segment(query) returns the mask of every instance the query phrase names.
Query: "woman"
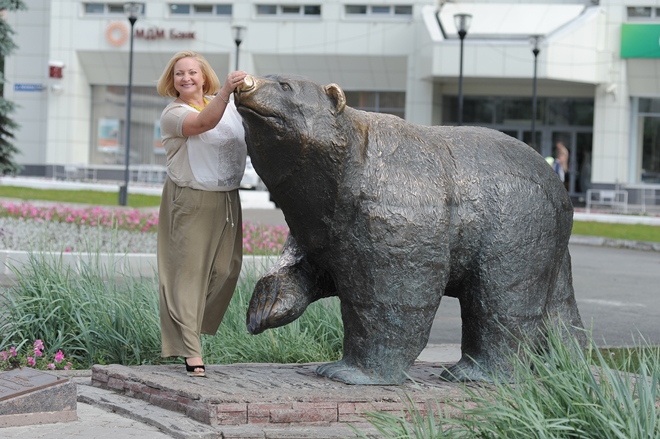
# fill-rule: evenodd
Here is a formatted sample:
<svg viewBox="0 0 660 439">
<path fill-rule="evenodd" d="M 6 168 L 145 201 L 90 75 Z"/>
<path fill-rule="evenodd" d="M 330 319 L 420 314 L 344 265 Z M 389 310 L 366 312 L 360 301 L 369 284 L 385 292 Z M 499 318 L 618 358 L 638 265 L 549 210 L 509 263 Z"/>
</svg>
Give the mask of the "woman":
<svg viewBox="0 0 660 439">
<path fill-rule="evenodd" d="M 247 74 L 241 70 L 230 73 L 222 87 L 216 75 L 204 57 L 192 50 L 178 53 L 170 60 L 157 84 L 157 90 L 160 95 L 176 98 L 163 110 L 160 121 L 162 142 L 167 154 L 167 177 L 164 185 L 160 207 L 157 248 L 157 260 L 160 283 L 160 314 L 163 357 L 184 356 L 188 376 L 206 376 L 199 334 L 215 334 L 232 297 L 242 264 L 242 216 L 238 188 L 244 172 L 247 152 L 241 118 L 229 97 Z"/>
</svg>

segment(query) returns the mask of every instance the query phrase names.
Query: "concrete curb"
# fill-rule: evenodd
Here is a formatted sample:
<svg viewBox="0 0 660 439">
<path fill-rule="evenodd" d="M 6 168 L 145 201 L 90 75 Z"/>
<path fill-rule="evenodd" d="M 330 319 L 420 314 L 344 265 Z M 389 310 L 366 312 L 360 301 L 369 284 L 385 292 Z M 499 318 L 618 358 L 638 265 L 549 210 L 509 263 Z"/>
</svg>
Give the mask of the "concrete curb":
<svg viewBox="0 0 660 439">
<path fill-rule="evenodd" d="M 132 277 L 155 278 L 157 271 L 156 255 L 135 253 L 119 254 L 103 253 L 99 254 L 83 253 L 72 253 L 38 252 L 46 255 L 46 261 L 58 261 L 64 267 L 79 273 L 85 266 L 96 264 L 106 272 L 114 272 L 118 277 L 127 276 Z M 579 235 L 572 235 L 569 244 L 632 249 L 632 250 L 660 252 L 660 243 L 614 239 L 599 237 Z M 19 271 L 28 264 L 34 252 L 10 250 L 0 250 L 0 285 L 6 285 L 10 282 L 17 280 L 15 271 Z M 274 265 L 280 256 L 256 256 L 244 255 L 241 277 L 264 273 Z"/>
</svg>

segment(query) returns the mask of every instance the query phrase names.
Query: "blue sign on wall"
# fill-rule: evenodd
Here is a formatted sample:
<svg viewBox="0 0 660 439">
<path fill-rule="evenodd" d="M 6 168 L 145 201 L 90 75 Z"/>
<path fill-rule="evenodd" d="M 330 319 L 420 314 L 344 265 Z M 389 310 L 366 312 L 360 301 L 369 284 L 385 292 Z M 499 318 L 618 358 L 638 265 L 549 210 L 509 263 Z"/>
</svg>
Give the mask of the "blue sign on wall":
<svg viewBox="0 0 660 439">
<path fill-rule="evenodd" d="M 44 85 L 42 84 L 22 84 L 16 83 L 18 84 L 14 84 L 14 91 L 26 91 L 28 92 L 39 91 L 39 92 L 44 90 Z"/>
</svg>

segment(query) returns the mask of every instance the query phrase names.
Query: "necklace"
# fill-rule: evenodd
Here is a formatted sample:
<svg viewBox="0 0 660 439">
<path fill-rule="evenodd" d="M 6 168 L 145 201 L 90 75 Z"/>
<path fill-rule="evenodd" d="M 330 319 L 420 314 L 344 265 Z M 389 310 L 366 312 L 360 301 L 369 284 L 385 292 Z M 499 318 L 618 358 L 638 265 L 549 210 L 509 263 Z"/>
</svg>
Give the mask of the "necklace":
<svg viewBox="0 0 660 439">
<path fill-rule="evenodd" d="M 199 111 L 200 113 L 203 109 L 203 107 L 198 106 L 194 104 L 188 103 L 186 103 L 186 104 L 195 109 Z M 204 105 L 205 107 L 208 103 L 209 102 L 208 99 L 204 98 L 203 97 Z"/>
</svg>

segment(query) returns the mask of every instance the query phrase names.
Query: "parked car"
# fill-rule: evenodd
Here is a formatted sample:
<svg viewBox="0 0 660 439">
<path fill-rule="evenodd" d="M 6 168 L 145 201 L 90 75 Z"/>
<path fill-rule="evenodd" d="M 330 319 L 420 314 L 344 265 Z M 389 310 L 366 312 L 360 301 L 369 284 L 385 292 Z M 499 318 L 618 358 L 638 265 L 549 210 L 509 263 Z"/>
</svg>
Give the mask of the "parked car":
<svg viewBox="0 0 660 439">
<path fill-rule="evenodd" d="M 245 172 L 240 184 L 240 189 L 259 190 L 267 190 L 264 184 L 257 173 L 252 165 L 249 155 L 246 160 L 246 165 Z"/>
</svg>

